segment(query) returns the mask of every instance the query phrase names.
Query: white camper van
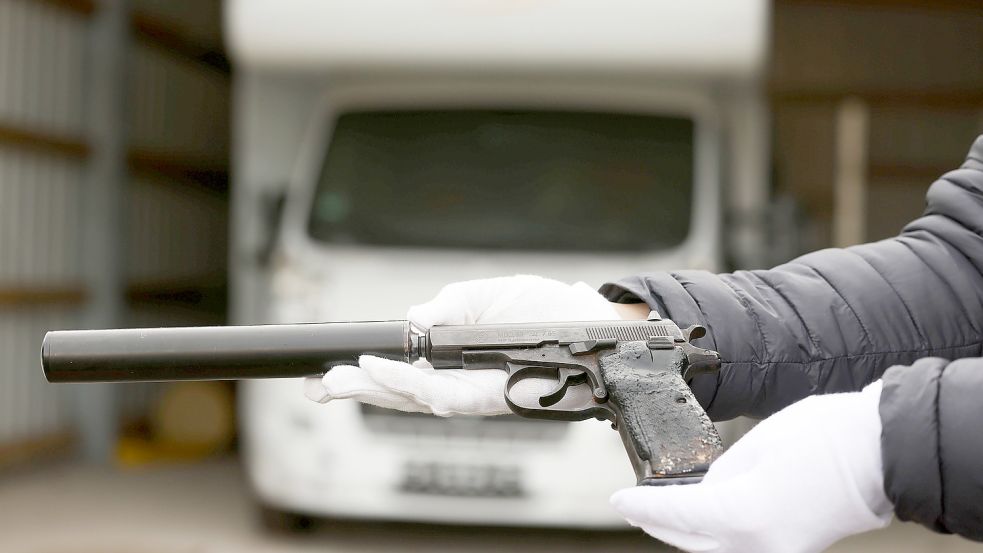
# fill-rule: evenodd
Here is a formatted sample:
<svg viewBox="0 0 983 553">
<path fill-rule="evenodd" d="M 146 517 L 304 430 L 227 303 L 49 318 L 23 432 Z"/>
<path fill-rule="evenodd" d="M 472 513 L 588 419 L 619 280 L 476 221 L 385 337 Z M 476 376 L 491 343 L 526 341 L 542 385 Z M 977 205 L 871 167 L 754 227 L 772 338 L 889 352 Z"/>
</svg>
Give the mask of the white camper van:
<svg viewBox="0 0 983 553">
<path fill-rule="evenodd" d="M 667 268 L 721 269 L 725 246 L 724 212 L 737 202 L 761 199 L 765 193 L 765 123 L 755 81 L 765 52 L 766 2 L 587 2 L 397 1 L 331 2 L 232 0 L 226 5 L 230 49 L 237 65 L 233 205 L 233 315 L 237 323 L 400 319 L 410 305 L 428 300 L 447 282 L 526 272 L 596 286 L 620 276 Z M 305 400 L 298 380 L 247 382 L 241 390 L 241 419 L 249 478 L 262 504 L 279 511 L 301 515 L 483 524 L 605 527 L 623 524 L 607 506 L 610 492 L 633 483 L 633 474 L 616 432 L 602 422 L 559 423 L 506 417 L 449 419 L 392 412 L 341 401 L 319 406 Z M 266 217 L 266 209 L 284 197 L 281 217 Z"/>
</svg>

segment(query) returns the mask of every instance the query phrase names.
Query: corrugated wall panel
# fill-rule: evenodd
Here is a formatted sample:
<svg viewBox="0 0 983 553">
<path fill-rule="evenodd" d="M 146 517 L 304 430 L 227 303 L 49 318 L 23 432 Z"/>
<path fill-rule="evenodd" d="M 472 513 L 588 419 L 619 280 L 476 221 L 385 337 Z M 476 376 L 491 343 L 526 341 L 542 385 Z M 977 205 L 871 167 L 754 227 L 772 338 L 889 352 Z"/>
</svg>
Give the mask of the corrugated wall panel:
<svg viewBox="0 0 983 553">
<path fill-rule="evenodd" d="M 878 108 L 874 105 L 871 109 L 869 156 L 872 165 L 892 164 L 919 167 L 955 168 L 961 165 L 973 141 L 983 130 L 983 109 L 974 110 L 927 108 Z M 924 184 L 925 189 L 933 181 L 929 177 Z"/>
<path fill-rule="evenodd" d="M 181 286 L 194 286 L 225 279 L 226 209 L 225 200 L 214 193 L 185 184 L 178 184 L 156 177 L 134 177 L 128 190 L 127 215 L 130 231 L 127 237 L 127 278 L 132 284 L 164 287 Z M 222 318 L 195 308 L 170 305 L 145 304 L 131 306 L 126 315 L 125 325 L 136 327 L 187 326 L 222 324 Z M 138 417 L 150 407 L 163 388 L 159 383 L 129 385 L 121 389 L 121 412 L 125 418 L 131 420 Z"/>
<path fill-rule="evenodd" d="M 210 46 L 217 49 L 221 48 L 222 10 L 222 2 L 203 2 L 199 0 L 132 0 L 132 9 L 137 13 L 149 15 L 168 23 L 172 27 L 178 27 L 178 31 L 183 35 L 199 44 Z"/>
<path fill-rule="evenodd" d="M 0 288 L 10 290 L 25 289 L 44 290 L 77 288 L 81 279 L 79 268 L 81 252 L 79 215 L 76 209 L 82 187 L 82 169 L 78 163 L 41 154 L 0 148 Z M 0 306 L 0 411 L 0 441 L 27 439 L 38 434 L 65 430 L 72 424 L 64 409 L 59 407 L 59 388 L 44 384 L 38 364 L 38 351 L 44 331 L 53 328 L 71 328 L 80 325 L 79 306 L 58 308 L 16 305 Z"/>
<path fill-rule="evenodd" d="M 131 69 L 131 122 L 129 138 L 134 149 L 181 155 L 189 159 L 211 162 L 224 166 L 228 157 L 229 123 L 229 83 L 227 75 L 208 66 L 176 56 L 164 50 L 145 44 L 136 44 L 132 52 Z"/>
<path fill-rule="evenodd" d="M 773 20 L 771 80 L 785 90 L 889 90 L 893 88 L 919 89 L 927 85 L 938 90 L 974 90 L 983 85 L 983 17 L 979 11 L 907 9 L 899 2 L 851 2 L 775 2 Z"/>
<path fill-rule="evenodd" d="M 211 281 L 224 278 L 226 262 L 227 224 L 225 198 L 214 193 L 187 183 L 174 183 L 163 177 L 137 176 L 132 179 L 128 197 L 127 209 L 131 230 L 127 240 L 128 277 L 131 281 L 140 282 Z"/>
<path fill-rule="evenodd" d="M 72 286 L 81 282 L 81 215 L 77 209 L 84 191 L 84 168 L 81 162 L 52 155 L 0 146 L 0 284 L 7 286 L 15 285 L 34 286 Z"/>
<path fill-rule="evenodd" d="M 82 135 L 84 127 L 84 81 L 87 23 L 83 16 L 44 3 L 27 0 L 0 0 L 0 121 L 54 134 L 72 137 Z"/>
<path fill-rule="evenodd" d="M 46 385 L 38 368 L 37 351 L 45 329 L 76 328 L 84 324 L 83 252 L 81 211 L 87 180 L 85 98 L 90 27 L 87 15 L 54 3 L 31 0 L 0 0 L 0 129 L 12 130 L 22 144 L 0 141 L 0 288 L 7 298 L 0 306 L 0 444 L 61 431 L 72 423 L 66 388 Z M 134 165 L 125 200 L 127 228 L 123 258 L 131 295 L 122 323 L 132 326 L 167 326 L 221 323 L 223 314 L 194 304 L 174 305 L 167 299 L 157 302 L 153 295 L 174 285 L 222 284 L 226 269 L 226 196 L 174 173 L 204 171 L 221 175 L 227 166 L 229 143 L 229 78 L 226 72 L 194 59 L 182 45 L 205 50 L 219 48 L 221 2 L 134 1 L 134 42 L 128 51 L 130 70 L 128 143 Z M 142 384 L 118 387 L 122 416 L 129 420 L 144 414 L 161 387 Z M 178 36 L 179 45 L 155 42 L 154 29 Z"/>
<path fill-rule="evenodd" d="M 168 164 L 189 169 L 224 170 L 229 162 L 229 77 L 225 73 L 157 45 L 138 41 L 130 51 L 130 123 L 127 136 L 132 150 L 146 157 L 162 159 Z M 192 180 L 135 167 L 127 191 L 126 278 L 134 286 L 148 288 L 193 287 L 220 284 L 226 279 L 227 197 Z M 205 5 L 195 2 L 134 2 L 134 13 L 156 17 L 174 27 L 175 32 L 201 41 L 203 45 L 217 44 L 219 3 Z M 145 327 L 222 324 L 224 315 L 205 311 L 196 306 L 142 301 L 128 307 L 125 321 L 128 326 Z M 123 417 L 132 420 L 149 410 L 165 386 L 151 383 L 121 387 L 120 406 Z"/>
<path fill-rule="evenodd" d="M 868 150 L 869 162 L 866 237 L 870 240 L 877 240 L 894 236 L 909 222 L 918 216 L 924 208 L 926 192 L 931 184 L 944 173 L 961 165 L 970 146 L 983 130 L 982 110 L 968 109 L 910 108 L 906 109 L 873 107 L 870 111 Z"/>
<path fill-rule="evenodd" d="M 0 349 L 2 356 L 0 395 L 0 444 L 28 440 L 35 437 L 61 432 L 70 428 L 72 417 L 65 400 L 66 388 L 48 385 L 44 380 L 38 363 L 38 353 L 44 330 L 77 327 L 78 321 L 75 311 L 58 308 L 29 308 L 5 309 L 0 312 Z"/>
<path fill-rule="evenodd" d="M 81 224 L 78 208 L 83 191 L 85 172 L 84 161 L 0 142 L 0 289 L 7 291 L 8 301 L 0 305 L 0 444 L 61 432 L 71 427 L 71 417 L 64 400 L 65 389 L 45 384 L 38 363 L 39 346 L 45 329 L 77 327 L 80 323 L 80 305 L 32 305 L 16 301 L 16 290 L 48 291 L 80 288 Z M 0 125 L 71 141 L 83 136 L 83 96 L 87 29 L 84 17 L 47 4 L 25 0 L 0 0 Z"/>
</svg>

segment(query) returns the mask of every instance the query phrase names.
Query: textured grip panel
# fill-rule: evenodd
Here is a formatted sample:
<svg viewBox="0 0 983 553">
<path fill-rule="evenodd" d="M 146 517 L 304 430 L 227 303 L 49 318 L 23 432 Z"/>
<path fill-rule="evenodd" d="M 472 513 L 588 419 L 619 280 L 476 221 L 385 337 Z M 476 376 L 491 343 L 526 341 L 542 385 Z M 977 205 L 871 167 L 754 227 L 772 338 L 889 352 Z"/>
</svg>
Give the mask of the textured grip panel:
<svg viewBox="0 0 983 553">
<path fill-rule="evenodd" d="M 617 423 L 640 484 L 656 484 L 683 482 L 677 478 L 687 478 L 686 483 L 698 481 L 722 451 L 721 441 L 713 425 L 681 376 L 687 359 L 678 347 L 650 350 L 644 342 L 619 343 L 618 350 L 600 358 L 601 375 L 618 415 Z"/>
</svg>

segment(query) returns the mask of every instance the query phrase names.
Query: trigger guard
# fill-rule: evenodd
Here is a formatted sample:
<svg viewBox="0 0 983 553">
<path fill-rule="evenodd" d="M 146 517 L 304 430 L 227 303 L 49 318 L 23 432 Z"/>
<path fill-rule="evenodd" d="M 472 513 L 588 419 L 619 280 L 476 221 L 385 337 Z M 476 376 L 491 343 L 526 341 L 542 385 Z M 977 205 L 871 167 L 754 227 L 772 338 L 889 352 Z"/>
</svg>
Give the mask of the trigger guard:
<svg viewBox="0 0 983 553">
<path fill-rule="evenodd" d="M 558 388 L 545 396 L 541 396 L 540 400 L 563 389 L 564 393 L 555 401 L 546 405 L 541 402 L 541 407 L 530 407 L 518 404 L 511 397 L 511 390 L 517 383 L 525 378 L 530 378 L 556 370 L 556 367 L 547 367 L 532 365 L 511 370 L 505 386 L 504 397 L 506 404 L 513 413 L 523 417 L 541 419 L 567 421 L 579 421 L 594 418 L 600 420 L 613 420 L 614 414 L 605 404 L 595 402 L 581 409 L 559 409 L 551 407 L 565 395 L 565 390 L 569 388 L 572 383 L 568 380 L 583 377 L 583 382 L 573 382 L 574 385 L 584 384 L 591 385 L 589 376 L 580 371 L 575 374 L 568 374 L 565 380 L 561 374 L 561 382 Z M 567 368 L 566 371 L 574 372 Z"/>
<path fill-rule="evenodd" d="M 506 403 L 513 412 L 519 412 L 516 410 L 527 409 L 519 405 L 513 401 L 510 394 L 513 387 L 520 381 L 526 377 L 520 374 L 526 369 L 521 367 L 517 369 L 509 371 L 509 375 L 507 379 L 504 392 Z"/>
<path fill-rule="evenodd" d="M 516 378 L 521 369 L 514 371 L 510 371 L 509 375 L 507 379 L 504 391 L 504 397 L 506 404 L 513 413 L 522 416 L 529 416 L 524 414 L 527 408 L 519 405 L 512 400 L 510 393 L 515 384 L 523 378 Z"/>
</svg>

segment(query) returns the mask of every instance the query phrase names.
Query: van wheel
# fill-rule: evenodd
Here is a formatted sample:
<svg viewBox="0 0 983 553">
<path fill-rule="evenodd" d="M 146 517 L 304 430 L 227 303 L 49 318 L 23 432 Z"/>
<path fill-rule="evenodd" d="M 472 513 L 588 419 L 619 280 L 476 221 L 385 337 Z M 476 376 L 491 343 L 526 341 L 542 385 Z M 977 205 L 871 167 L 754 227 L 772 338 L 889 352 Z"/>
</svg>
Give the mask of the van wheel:
<svg viewBox="0 0 983 553">
<path fill-rule="evenodd" d="M 289 533 L 291 534 L 311 532 L 315 526 L 315 519 L 311 516 L 279 510 L 268 506 L 259 506 L 259 518 L 262 525 L 266 530 L 276 533 Z"/>
</svg>

